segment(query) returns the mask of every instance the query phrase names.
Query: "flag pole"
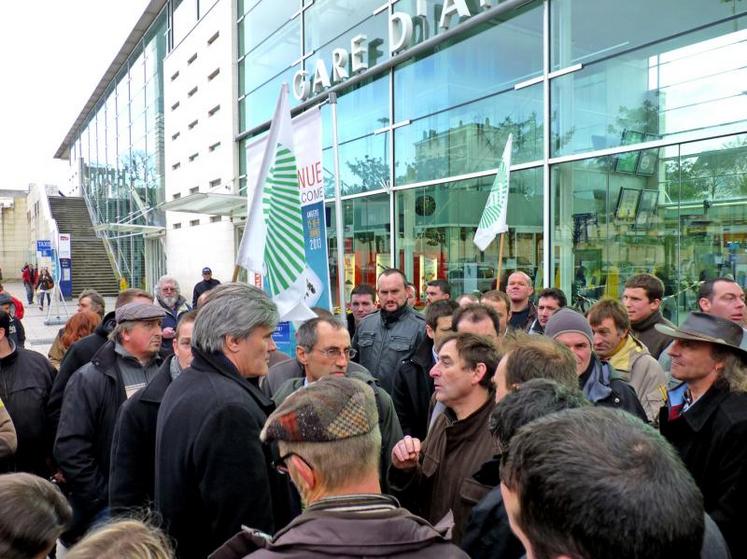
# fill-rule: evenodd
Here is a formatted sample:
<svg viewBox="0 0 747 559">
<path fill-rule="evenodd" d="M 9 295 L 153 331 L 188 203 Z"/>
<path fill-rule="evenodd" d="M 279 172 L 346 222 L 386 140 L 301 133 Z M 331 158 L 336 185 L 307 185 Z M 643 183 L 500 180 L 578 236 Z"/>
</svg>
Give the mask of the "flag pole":
<svg viewBox="0 0 747 559">
<path fill-rule="evenodd" d="M 496 289 L 500 290 L 500 284 L 502 272 L 503 257 L 504 245 L 504 240 L 505 232 L 500 232 L 499 248 L 498 265 L 497 272 Z"/>
<path fill-rule="evenodd" d="M 328 101 L 330 105 L 332 120 L 333 150 L 335 174 L 335 206 L 337 249 L 337 260 L 338 282 L 340 312 L 339 319 L 342 324 L 346 324 L 346 311 L 344 267 L 344 243 L 343 232 L 344 234 L 341 194 L 339 160 L 339 151 L 337 117 L 337 97 L 335 92 L 328 93 Z"/>
<path fill-rule="evenodd" d="M 232 278 L 232 282 L 236 282 L 238 279 L 239 272 L 240 270 L 240 266 L 236 265 L 235 264 Z"/>
</svg>

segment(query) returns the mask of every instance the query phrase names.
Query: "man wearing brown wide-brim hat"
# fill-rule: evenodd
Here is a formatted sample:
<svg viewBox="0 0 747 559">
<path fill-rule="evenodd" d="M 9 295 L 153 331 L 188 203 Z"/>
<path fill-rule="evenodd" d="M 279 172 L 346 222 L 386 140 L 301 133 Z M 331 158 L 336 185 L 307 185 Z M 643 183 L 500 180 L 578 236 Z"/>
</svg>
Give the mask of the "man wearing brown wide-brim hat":
<svg viewBox="0 0 747 559">
<path fill-rule="evenodd" d="M 747 557 L 747 536 L 741 525 L 747 514 L 747 352 L 740 348 L 743 332 L 742 327 L 731 321 L 701 312 L 692 312 L 679 328 L 657 324 L 655 329 L 675 340 L 667 350 L 672 359 L 671 375 L 681 383 L 670 390 L 667 397 L 667 405 L 660 412 L 660 431 L 677 450 L 703 493 L 706 512 L 714 519 L 724 535 L 733 557 Z"/>
</svg>

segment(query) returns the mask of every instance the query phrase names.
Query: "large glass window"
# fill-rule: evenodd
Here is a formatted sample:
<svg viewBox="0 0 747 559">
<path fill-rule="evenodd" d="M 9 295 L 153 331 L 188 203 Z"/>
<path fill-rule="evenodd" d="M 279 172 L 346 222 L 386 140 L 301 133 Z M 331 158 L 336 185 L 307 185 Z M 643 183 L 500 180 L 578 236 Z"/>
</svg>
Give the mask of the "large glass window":
<svg viewBox="0 0 747 559">
<path fill-rule="evenodd" d="M 294 18 L 248 54 L 242 62 L 244 69 L 240 85 L 243 93 L 249 93 L 278 74 L 279 69 L 285 69 L 302 56 L 301 45 L 300 18 Z"/>
<path fill-rule="evenodd" d="M 445 278 L 451 283 L 453 296 L 466 292 L 489 290 L 497 274 L 499 247 L 497 238 L 484 252 L 480 252 L 472 241 L 495 177 L 482 178 L 398 191 L 395 200 L 396 263 L 417 286 L 419 299 L 424 300 L 425 284 L 432 279 Z M 509 229 L 504 240 L 503 278 L 518 268 L 531 276 L 538 288 L 542 285 L 542 168 L 512 173 L 511 178 L 507 216 Z"/>
<path fill-rule="evenodd" d="M 348 301 L 353 287 L 365 282 L 375 287 L 378 274 L 384 269 L 390 267 L 390 233 L 391 229 L 389 205 L 389 196 L 384 193 L 370 196 L 343 201 L 342 208 L 344 229 L 345 281 L 346 292 L 344 300 Z M 327 203 L 327 233 L 330 262 L 330 280 L 333 285 L 333 306 L 339 305 L 339 292 L 336 288 L 338 270 L 335 207 L 333 203 Z"/>
<path fill-rule="evenodd" d="M 379 27 L 375 31 L 360 24 L 372 16 L 374 10 L 383 4 L 382 0 L 317 0 L 304 12 L 305 44 L 305 52 L 315 51 L 333 39 L 338 46 L 345 48 L 345 40 L 340 36 L 348 30 L 355 30 L 354 34 L 367 33 L 369 40 L 387 40 L 386 20 L 388 16 L 388 11 L 383 11 L 384 21 L 383 28 Z M 388 51 L 388 46 L 384 45 L 383 51 Z"/>
<path fill-rule="evenodd" d="M 299 0 L 284 0 L 280 2 L 273 0 L 262 0 L 258 2 L 244 2 L 239 4 L 239 15 L 242 15 L 243 5 L 250 4 L 249 10 L 239 22 L 238 27 L 239 57 L 255 48 L 266 39 L 276 33 L 300 8 Z M 299 46 L 300 44 L 300 28 L 297 28 L 299 36 Z M 300 56 L 300 51 L 296 56 Z"/>
<path fill-rule="evenodd" d="M 747 13 L 747 8 L 741 0 L 729 0 L 686 2 L 679 0 L 637 0 L 615 1 L 583 0 L 554 0 L 550 2 L 551 18 L 551 47 L 552 69 L 556 70 L 579 63 L 587 63 L 685 32 L 743 13 Z"/>
<path fill-rule="evenodd" d="M 688 33 L 590 64 L 580 70 L 552 80 L 552 154 L 557 156 L 665 138 L 677 141 L 688 140 L 704 133 L 731 133 L 744 129 L 747 118 L 747 98 L 744 94 L 747 72 L 743 62 L 747 56 L 747 16 Z"/>
<path fill-rule="evenodd" d="M 569 293 L 574 304 L 584 309 L 602 296 L 620 297 L 626 278 L 644 272 L 656 274 L 665 283 L 664 315 L 673 320 L 681 320 L 686 312 L 695 309 L 698 282 L 723 275 L 732 275 L 743 287 L 747 286 L 747 238 L 743 225 L 747 218 L 747 136 L 742 135 L 561 164 L 552 168 L 553 210 L 553 283 Z"/>
</svg>

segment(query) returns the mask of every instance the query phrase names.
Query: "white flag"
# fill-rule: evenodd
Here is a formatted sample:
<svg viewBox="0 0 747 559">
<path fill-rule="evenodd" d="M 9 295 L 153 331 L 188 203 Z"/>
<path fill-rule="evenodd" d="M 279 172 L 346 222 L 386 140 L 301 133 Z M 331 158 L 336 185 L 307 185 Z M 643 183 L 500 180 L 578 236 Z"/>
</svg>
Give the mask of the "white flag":
<svg viewBox="0 0 747 559">
<path fill-rule="evenodd" d="M 283 83 L 276 106 L 255 186 L 249 193 L 247 220 L 237 257 L 237 264 L 249 271 L 263 274 L 265 288 L 277 306 L 281 321 L 290 320 L 305 320 L 316 316 L 304 303 L 307 287 L 304 271 L 306 267 L 304 239 L 297 168 L 288 100 L 288 85 Z"/>
<path fill-rule="evenodd" d="M 512 146 L 512 134 L 510 134 L 506 143 L 496 177 L 493 184 L 474 238 L 475 245 L 483 252 L 494 239 L 496 235 L 507 231 L 508 227 L 506 223 Z"/>
</svg>

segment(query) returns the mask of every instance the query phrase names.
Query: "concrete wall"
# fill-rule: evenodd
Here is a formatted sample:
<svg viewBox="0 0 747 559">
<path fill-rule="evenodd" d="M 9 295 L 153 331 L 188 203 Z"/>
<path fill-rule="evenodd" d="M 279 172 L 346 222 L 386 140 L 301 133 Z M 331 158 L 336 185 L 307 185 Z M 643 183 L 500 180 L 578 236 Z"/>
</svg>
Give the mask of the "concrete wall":
<svg viewBox="0 0 747 559">
<path fill-rule="evenodd" d="M 29 261 L 33 253 L 29 254 L 29 227 L 25 192 L 19 192 L 19 196 L 11 198 L 0 198 L 0 267 L 3 279 L 21 279 L 21 269 L 25 262 Z"/>
<path fill-rule="evenodd" d="M 217 0 L 164 60 L 165 164 L 165 201 L 186 197 L 197 192 L 233 193 L 238 175 L 237 147 L 234 141 L 235 101 L 236 84 L 234 62 L 235 42 L 233 4 L 230 0 Z M 180 212 L 167 212 L 166 252 L 168 273 L 180 282 L 183 293 L 191 295 L 192 286 L 201 279 L 201 269 L 205 266 L 211 267 L 216 278 L 222 281 L 230 280 L 233 269 L 235 239 L 234 226 L 229 217 Z"/>
</svg>

